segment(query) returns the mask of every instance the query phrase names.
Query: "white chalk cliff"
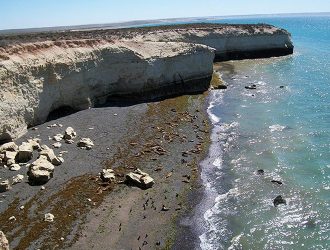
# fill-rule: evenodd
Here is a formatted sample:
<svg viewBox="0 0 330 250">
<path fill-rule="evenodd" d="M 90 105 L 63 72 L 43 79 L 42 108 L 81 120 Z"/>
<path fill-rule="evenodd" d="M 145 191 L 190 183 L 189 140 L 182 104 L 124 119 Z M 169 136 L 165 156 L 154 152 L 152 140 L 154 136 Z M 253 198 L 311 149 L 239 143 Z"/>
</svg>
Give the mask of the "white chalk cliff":
<svg viewBox="0 0 330 250">
<path fill-rule="evenodd" d="M 79 110 L 88 108 L 105 102 L 109 97 L 154 98 L 183 93 L 190 93 L 203 91 L 207 89 L 212 75 L 214 57 L 220 59 L 270 56 L 292 53 L 293 48 L 290 36 L 287 32 L 271 26 L 259 30 L 255 28 L 247 33 L 245 29 L 219 28 L 210 27 L 206 30 L 189 28 L 171 29 L 132 29 L 117 31 L 108 31 L 110 34 L 97 33 L 101 31 L 76 32 L 68 32 L 64 34 L 49 34 L 46 38 L 27 40 L 8 37 L 3 37 L 3 43 L 0 47 L 0 118 L 0 141 L 14 139 L 24 134 L 28 127 L 45 122 L 49 114 L 56 109 L 66 106 Z"/>
</svg>

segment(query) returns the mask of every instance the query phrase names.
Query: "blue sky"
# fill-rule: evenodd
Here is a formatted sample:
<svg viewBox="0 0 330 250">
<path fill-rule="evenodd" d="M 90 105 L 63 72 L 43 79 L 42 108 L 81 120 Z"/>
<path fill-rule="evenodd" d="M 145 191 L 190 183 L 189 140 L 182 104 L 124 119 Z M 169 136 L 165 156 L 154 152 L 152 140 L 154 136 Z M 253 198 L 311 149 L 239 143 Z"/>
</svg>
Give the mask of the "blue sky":
<svg viewBox="0 0 330 250">
<path fill-rule="evenodd" d="M 138 20 L 167 18 L 184 17 L 211 16 L 236 15 L 259 14 L 288 13 L 317 12 L 330 12 L 330 0 L 0 0 L 0 10 L 1 16 L 0 29 L 24 28 L 72 25 L 102 23 L 117 22 L 129 20 Z"/>
</svg>

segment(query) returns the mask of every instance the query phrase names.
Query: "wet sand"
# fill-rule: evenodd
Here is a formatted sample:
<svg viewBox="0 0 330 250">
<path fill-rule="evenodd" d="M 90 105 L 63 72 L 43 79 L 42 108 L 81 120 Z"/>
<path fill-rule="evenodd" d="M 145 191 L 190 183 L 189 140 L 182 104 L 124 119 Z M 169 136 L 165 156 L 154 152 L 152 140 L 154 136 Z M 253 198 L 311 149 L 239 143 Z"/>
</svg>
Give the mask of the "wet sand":
<svg viewBox="0 0 330 250">
<path fill-rule="evenodd" d="M 55 142 L 47 138 L 58 133 L 63 133 L 66 127 L 72 126 L 78 134 L 76 142 L 82 137 L 90 137 L 96 145 L 90 150 L 79 149 L 75 144 L 65 144 L 59 149 L 54 150 L 57 155 L 61 151 L 69 151 L 63 154 L 65 162 L 55 169 L 54 176 L 45 186 L 45 190 L 41 190 L 40 186 L 31 186 L 26 182 L 15 185 L 12 190 L 0 195 L 0 220 L 1 228 L 7 236 L 13 249 L 162 249 L 170 248 L 177 237 L 179 218 L 191 210 L 193 193 L 201 188 L 198 163 L 204 158 L 209 142 L 209 126 L 206 111 L 206 94 L 200 95 L 178 97 L 157 102 L 98 108 L 83 111 L 40 125 L 37 130 L 30 130 L 19 142 L 31 137 L 37 137 L 42 140 L 41 144 L 50 145 Z M 137 167 L 151 175 L 156 182 L 152 188 L 144 190 L 121 183 L 125 178 L 125 174 Z M 105 185 L 98 179 L 98 174 L 102 168 L 114 168 L 118 184 Z M 17 172 L 12 172 L 7 169 L 0 169 L 2 180 L 21 173 L 26 175 L 26 166 Z M 44 214 L 49 212 L 55 215 L 54 223 L 43 222 Z M 46 128 L 53 123 L 61 123 L 63 127 Z M 154 151 L 153 146 L 160 146 L 165 152 Z M 16 216 L 16 221 L 9 221 L 10 216 Z M 169 211 L 161 211 L 164 205 Z M 24 204 L 24 210 L 19 209 Z"/>
</svg>

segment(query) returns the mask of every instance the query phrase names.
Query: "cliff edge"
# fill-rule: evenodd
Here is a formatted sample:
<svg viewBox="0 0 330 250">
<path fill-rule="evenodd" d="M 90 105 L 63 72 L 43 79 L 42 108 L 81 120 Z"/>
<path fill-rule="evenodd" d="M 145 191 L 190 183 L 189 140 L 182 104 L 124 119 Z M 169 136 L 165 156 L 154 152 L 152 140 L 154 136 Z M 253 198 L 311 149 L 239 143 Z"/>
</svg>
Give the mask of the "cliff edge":
<svg viewBox="0 0 330 250">
<path fill-rule="evenodd" d="M 45 122 L 50 113 L 62 108 L 68 108 L 76 110 L 86 109 L 103 103 L 114 98 L 149 99 L 179 94 L 201 92 L 207 90 L 212 76 L 214 59 L 222 60 L 288 55 L 294 51 L 289 32 L 269 25 L 233 25 L 195 24 L 193 25 L 183 25 L 111 30 L 98 30 L 55 32 L 27 34 L 5 35 L 0 36 L 0 82 L 1 86 L 0 95 L 0 141 L 12 140 L 24 134 L 28 127 Z"/>
</svg>

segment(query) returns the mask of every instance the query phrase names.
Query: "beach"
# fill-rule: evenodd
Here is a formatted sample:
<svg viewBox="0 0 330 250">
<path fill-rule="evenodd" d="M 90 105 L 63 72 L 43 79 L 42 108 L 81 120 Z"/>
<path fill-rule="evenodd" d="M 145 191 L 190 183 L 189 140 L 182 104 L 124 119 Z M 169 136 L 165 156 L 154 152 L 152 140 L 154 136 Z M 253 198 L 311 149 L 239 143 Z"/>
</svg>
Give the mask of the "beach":
<svg viewBox="0 0 330 250">
<path fill-rule="evenodd" d="M 21 140 L 38 137 L 45 144 L 49 145 L 54 142 L 48 138 L 62 131 L 65 127 L 70 126 L 74 128 L 78 136 L 91 138 L 96 146 L 89 150 L 80 149 L 74 144 L 65 144 L 59 149 L 55 149 L 55 153 L 66 151 L 63 155 L 64 163 L 55 169 L 54 177 L 45 185 L 45 190 L 41 190 L 39 186 L 30 186 L 25 183 L 16 184 L 9 193 L 4 194 L 5 200 L 1 203 L 0 220 L 13 249 L 39 249 L 56 248 L 87 249 L 96 248 L 125 249 L 142 247 L 146 249 L 161 249 L 171 246 L 176 234 L 176 224 L 180 215 L 190 209 L 191 201 L 187 199 L 189 193 L 201 187 L 198 164 L 205 155 L 209 141 L 209 126 L 206 111 L 206 94 L 184 96 L 156 102 L 98 108 L 90 109 L 51 121 L 31 129 Z M 124 174 L 137 167 L 150 174 L 155 180 L 154 187 L 146 190 L 124 184 L 113 184 L 103 187 L 97 175 L 104 168 L 112 168 L 116 170 L 118 181 L 124 180 Z M 160 155 L 149 149 L 153 145 L 161 145 L 165 153 Z M 52 213 L 55 217 L 53 224 L 43 221 L 45 213 Z M 62 124 L 64 127 L 48 127 L 53 124 Z M 13 222 L 8 220 L 12 215 L 17 219 Z M 164 205 L 169 211 L 161 211 Z M 2 171 L 10 177 L 10 173 Z M 21 173 L 26 171 L 23 167 Z"/>
</svg>

